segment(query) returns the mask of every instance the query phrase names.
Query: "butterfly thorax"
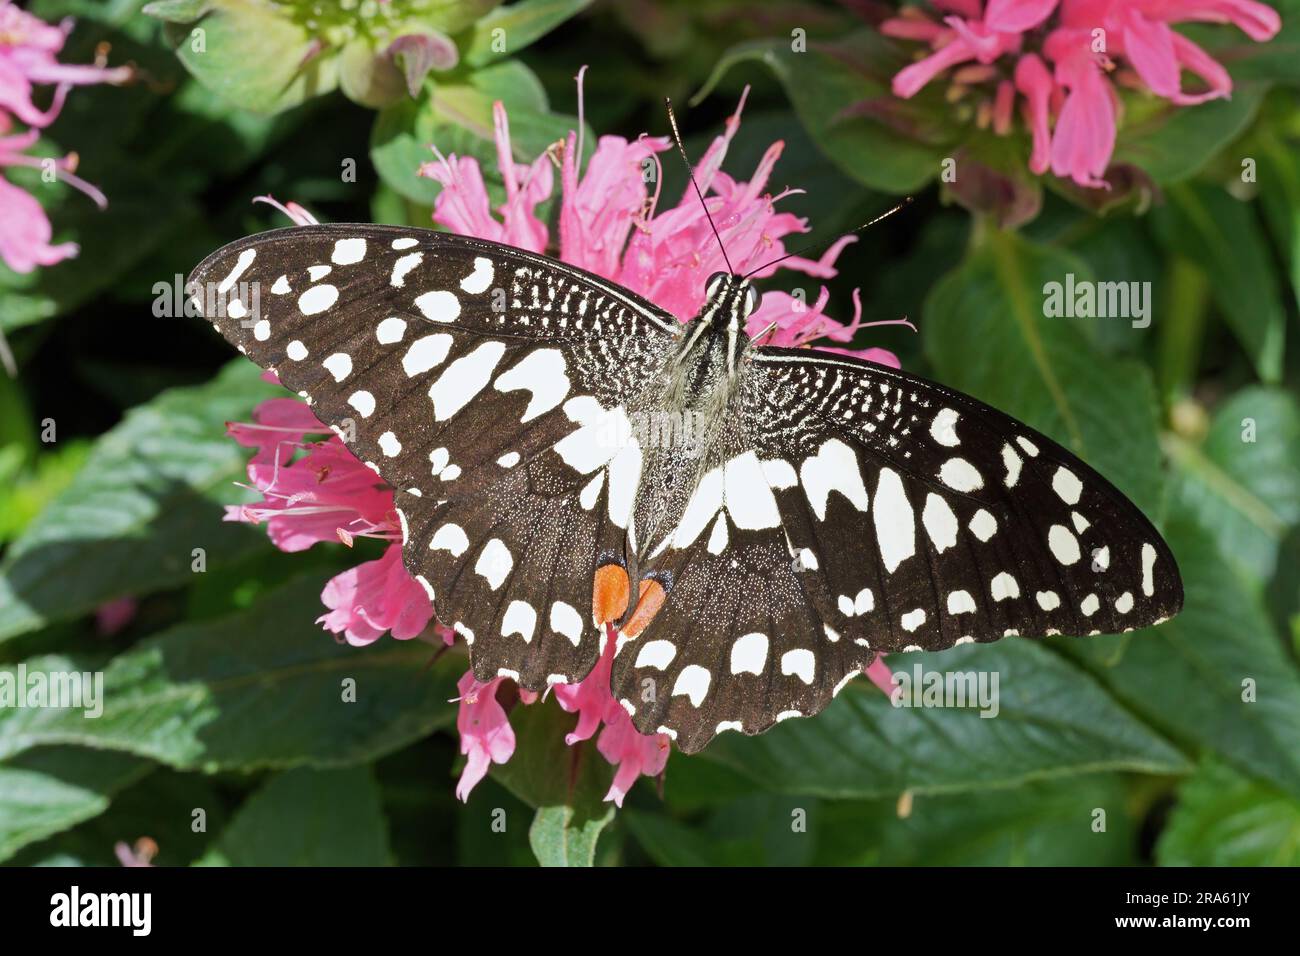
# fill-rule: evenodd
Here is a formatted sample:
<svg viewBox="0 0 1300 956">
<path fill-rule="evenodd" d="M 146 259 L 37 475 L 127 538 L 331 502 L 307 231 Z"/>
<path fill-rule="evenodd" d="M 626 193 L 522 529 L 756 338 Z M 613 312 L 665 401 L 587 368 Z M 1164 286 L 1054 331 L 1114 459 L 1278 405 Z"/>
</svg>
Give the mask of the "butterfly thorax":
<svg viewBox="0 0 1300 956">
<path fill-rule="evenodd" d="M 749 297 L 747 284 L 728 276 L 729 285 L 710 285 L 713 292 L 695 320 L 685 327 L 677 350 L 665 365 L 661 382 L 646 390 L 645 406 L 633 410 L 634 435 L 641 448 L 642 466 L 634 528 L 637 550 L 642 557 L 652 552 L 666 533 L 678 523 L 702 477 L 743 444 L 738 430 L 740 417 L 732 407 L 739 395 L 744 355 L 750 345 L 743 329 Z"/>
</svg>

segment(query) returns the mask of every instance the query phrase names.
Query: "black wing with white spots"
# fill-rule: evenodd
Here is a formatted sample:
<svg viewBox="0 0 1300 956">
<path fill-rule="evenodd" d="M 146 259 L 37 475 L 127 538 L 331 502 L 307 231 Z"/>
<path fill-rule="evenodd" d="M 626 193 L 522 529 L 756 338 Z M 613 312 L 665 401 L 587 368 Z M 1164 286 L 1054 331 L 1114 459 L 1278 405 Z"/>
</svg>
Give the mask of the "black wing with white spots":
<svg viewBox="0 0 1300 956">
<path fill-rule="evenodd" d="M 1173 555 L 1146 517 L 1105 479 L 1049 438 L 968 396 L 879 365 L 808 350 L 751 350 L 720 462 L 702 480 L 680 521 L 641 570 L 671 587 L 662 610 L 643 631 L 623 637 L 614 668 L 614 691 L 641 731 L 670 730 L 683 750 L 697 751 L 720 731 L 760 733 L 782 719 L 815 714 L 877 653 L 938 649 L 1012 636 L 1107 634 L 1155 624 L 1179 612 L 1184 595 Z"/>
<path fill-rule="evenodd" d="M 621 489 L 621 461 L 607 435 L 616 433 L 620 410 L 654 376 L 675 342 L 678 321 L 634 295 L 592 275 L 512 247 L 426 230 L 359 225 L 286 228 L 241 240 L 214 253 L 193 272 L 189 287 L 216 328 L 258 364 L 276 371 L 282 384 L 306 397 L 318 417 L 335 430 L 357 456 L 393 487 L 404 540 L 404 564 L 435 600 L 436 613 L 470 643 L 472 661 L 480 680 L 506 673 L 532 689 L 585 677 L 598 659 L 602 633 L 592 622 L 592 576 L 600 562 L 626 563 L 625 531 L 632 494 Z"/>
</svg>

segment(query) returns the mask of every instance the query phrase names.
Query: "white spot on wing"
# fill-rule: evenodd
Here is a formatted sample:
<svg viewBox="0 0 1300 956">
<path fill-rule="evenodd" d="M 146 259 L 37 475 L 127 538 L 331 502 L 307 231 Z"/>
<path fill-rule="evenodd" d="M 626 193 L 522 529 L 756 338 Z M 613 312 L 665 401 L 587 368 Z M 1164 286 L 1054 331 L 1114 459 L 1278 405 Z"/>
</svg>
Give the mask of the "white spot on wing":
<svg viewBox="0 0 1300 956">
<path fill-rule="evenodd" d="M 994 601 L 1000 601 L 1010 598 L 1018 598 L 1020 594 L 1018 583 L 1010 573 L 1004 571 L 998 573 L 991 581 L 991 595 Z"/>
<path fill-rule="evenodd" d="M 954 490 L 965 493 L 977 490 L 983 487 L 983 480 L 980 474 L 969 462 L 962 458 L 954 457 L 944 462 L 940 469 L 938 477 L 946 485 Z"/>
<path fill-rule="evenodd" d="M 570 386 L 570 381 L 566 374 L 566 363 L 563 355 L 558 349 L 542 348 L 531 352 L 515 365 L 497 378 L 494 387 L 497 391 L 506 392 L 517 390 L 528 390 L 532 395 L 520 421 L 525 424 L 559 405 L 567 396 Z"/>
<path fill-rule="evenodd" d="M 368 418 L 374 412 L 376 405 L 375 399 L 369 391 L 363 390 L 358 390 L 348 397 L 348 404 L 358 411 L 364 418 Z"/>
<path fill-rule="evenodd" d="M 398 317 L 389 317 L 382 320 L 376 328 L 376 339 L 381 344 L 394 344 L 401 341 L 405 333 L 407 324 L 405 320 Z"/>
<path fill-rule="evenodd" d="M 474 268 L 470 275 L 461 280 L 460 287 L 465 293 L 476 294 L 484 292 L 490 285 L 494 276 L 493 265 L 490 260 L 484 257 L 476 257 L 473 264 Z"/>
<path fill-rule="evenodd" d="M 937 552 L 942 554 L 944 550 L 955 545 L 957 539 L 958 523 L 955 515 L 942 497 L 931 492 L 927 497 L 922 517 L 923 524 Z M 879 509 L 879 498 L 876 505 Z"/>
<path fill-rule="evenodd" d="M 444 290 L 433 290 L 416 297 L 414 304 L 426 318 L 436 322 L 452 322 L 459 316 L 461 307 L 458 299 L 454 293 Z"/>
<path fill-rule="evenodd" d="M 549 619 L 551 630 L 566 637 L 576 647 L 580 644 L 583 624 L 581 616 L 575 608 L 563 601 L 557 601 L 552 604 Z"/>
<path fill-rule="evenodd" d="M 959 420 L 958 412 L 950 408 L 943 408 L 935 416 L 930 425 L 930 435 L 937 443 L 946 447 L 954 447 L 960 444 L 960 440 L 955 431 L 955 427 Z"/>
<path fill-rule="evenodd" d="M 811 685 L 814 679 L 815 665 L 815 657 L 811 650 L 801 648 L 785 651 L 781 659 L 781 671 L 783 675 L 793 675 L 798 677 L 803 683 Z"/>
<path fill-rule="evenodd" d="M 322 363 L 323 367 L 330 372 L 336 382 L 340 382 L 352 372 L 353 364 L 350 354 L 340 352 L 336 352 L 325 359 Z"/>
<path fill-rule="evenodd" d="M 517 633 L 526 644 L 531 642 L 536 626 L 536 610 L 529 604 L 520 600 L 512 600 L 508 606 L 502 622 L 502 637 L 508 637 Z M 513 679 L 518 680 L 517 675 Z"/>
<path fill-rule="evenodd" d="M 406 276 L 421 263 L 424 254 L 420 252 L 415 252 L 399 258 L 394 263 L 390 279 L 390 286 L 397 288 L 404 288 Z"/>
<path fill-rule="evenodd" d="M 349 238 L 336 241 L 331 258 L 332 262 L 338 265 L 348 265 L 358 263 L 364 258 L 366 251 L 366 240 L 362 238 Z"/>
<path fill-rule="evenodd" d="M 468 538 L 461 527 L 453 523 L 448 523 L 440 527 L 433 536 L 429 545 L 429 550 L 445 550 L 450 552 L 454 557 L 460 557 L 468 547 Z"/>
<path fill-rule="evenodd" d="M 449 353 L 453 342 L 452 336 L 445 333 L 438 333 L 424 336 L 412 342 L 402 360 L 403 368 L 408 378 L 423 373 L 443 362 Z"/>
<path fill-rule="evenodd" d="M 330 308 L 338 300 L 338 290 L 334 285 L 322 284 L 310 288 L 299 297 L 298 304 L 299 310 L 305 315 L 313 315 L 318 314 Z"/>
<path fill-rule="evenodd" d="M 730 654 L 730 672 L 735 675 L 747 672 L 759 676 L 766 664 L 770 641 L 764 633 L 754 632 L 743 635 L 734 642 Z"/>
<path fill-rule="evenodd" d="M 429 389 L 429 397 L 433 403 L 435 420 L 444 421 L 456 414 L 486 386 L 497 364 L 505 353 L 505 345 L 499 342 L 489 341 L 481 344 L 473 351 L 452 362 Z"/>
<path fill-rule="evenodd" d="M 641 647 L 633 666 L 638 668 L 647 667 L 662 670 L 666 668 L 676 655 L 676 647 L 672 642 L 665 640 L 651 640 Z"/>
<path fill-rule="evenodd" d="M 850 447 L 837 439 L 828 439 L 821 447 L 816 455 L 805 460 L 800 469 L 800 477 L 808 500 L 819 520 L 825 520 L 828 500 L 831 491 L 839 491 L 860 511 L 868 510 L 868 496 L 864 486 L 857 458 Z"/>
<path fill-rule="evenodd" d="M 1078 541 L 1072 532 L 1063 525 L 1055 524 L 1049 529 L 1048 542 L 1051 552 L 1057 561 L 1063 565 L 1069 566 L 1078 562 L 1081 556 Z"/>
<path fill-rule="evenodd" d="M 978 609 L 973 598 L 966 590 L 958 590 L 949 593 L 947 599 L 947 610 L 950 615 L 956 615 L 974 612 Z"/>
<path fill-rule="evenodd" d="M 751 450 L 733 458 L 724 464 L 724 500 L 728 515 L 740 530 L 759 530 L 777 528 L 781 525 L 780 515 L 775 498 L 768 484 L 757 456 Z"/>
<path fill-rule="evenodd" d="M 711 673 L 701 665 L 691 664 L 684 668 L 677 677 L 672 690 L 672 696 L 684 695 L 688 697 L 692 705 L 697 708 L 701 705 L 708 691 L 711 680 Z"/>
<path fill-rule="evenodd" d="M 1144 596 L 1151 597 L 1154 593 L 1153 571 L 1157 555 L 1156 549 L 1150 543 L 1143 543 L 1141 551 L 1142 588 Z"/>
<path fill-rule="evenodd" d="M 1057 470 L 1052 479 L 1052 486 L 1057 495 L 1068 504 L 1072 506 L 1078 503 L 1082 489 L 1082 484 L 1078 478 L 1062 465 Z"/>
<path fill-rule="evenodd" d="M 487 581 L 492 591 L 498 590 L 505 581 L 513 568 L 513 556 L 500 538 L 492 538 L 484 545 L 473 570 Z"/>
<path fill-rule="evenodd" d="M 877 540 L 885 568 L 890 574 L 907 558 L 915 554 L 915 520 L 912 508 L 906 497 L 901 479 L 894 471 L 888 468 L 882 468 L 878 479 L 873 516 Z"/>
</svg>

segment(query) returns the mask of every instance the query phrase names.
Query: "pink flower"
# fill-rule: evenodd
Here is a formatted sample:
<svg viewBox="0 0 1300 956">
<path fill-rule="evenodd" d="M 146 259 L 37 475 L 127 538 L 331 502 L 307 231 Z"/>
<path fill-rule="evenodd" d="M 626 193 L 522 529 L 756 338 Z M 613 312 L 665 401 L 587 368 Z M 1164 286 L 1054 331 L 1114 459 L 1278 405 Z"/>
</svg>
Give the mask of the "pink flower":
<svg viewBox="0 0 1300 956">
<path fill-rule="evenodd" d="M 656 776 L 663 771 L 670 749 L 670 739 L 664 734 L 641 735 L 635 728 L 627 712 L 614 698 L 610 690 L 610 681 L 617 637 L 610 627 L 602 655 L 594 669 L 579 684 L 555 686 L 555 694 L 562 709 L 580 714 L 575 730 L 566 736 L 566 743 L 572 745 L 592 737 L 603 723 L 604 728 L 597 742 L 597 749 L 609 762 L 618 768 L 605 800 L 614 802 L 620 807 L 629 788 L 642 775 Z"/>
<path fill-rule="evenodd" d="M 15 272 L 28 273 L 38 266 L 49 266 L 76 255 L 79 247 L 74 243 L 51 244 L 52 228 L 44 209 L 36 199 L 0 176 L 0 258 Z M 41 167 L 43 160 L 24 154 L 39 138 L 36 130 L 0 137 L 0 168 L 14 166 Z M 77 157 L 71 155 L 52 161 L 55 173 L 62 179 L 88 195 L 103 209 L 107 201 L 100 191 L 73 174 Z M 0 112 L 0 129 L 4 126 L 5 116 Z"/>
<path fill-rule="evenodd" d="M 332 578 L 322 593 L 322 600 L 331 611 L 317 619 L 329 632 L 342 633 L 349 644 L 363 646 L 376 640 L 387 630 L 396 639 L 410 639 L 422 633 L 434 612 L 426 591 L 408 575 L 402 563 L 401 544 L 395 543 L 388 547 L 380 559 L 363 563 Z"/>
<path fill-rule="evenodd" d="M 1009 132 L 1016 92 L 1024 97 L 1023 115 L 1034 139 L 1029 168 L 1038 175 L 1050 170 L 1089 188 L 1109 188 L 1104 177 L 1114 151 L 1120 116 L 1120 102 L 1107 74 L 1125 62 L 1149 91 L 1178 105 L 1191 105 L 1230 95 L 1233 85 L 1227 70 L 1196 44 L 1171 29 L 1170 23 L 1201 21 L 1234 24 L 1256 42 L 1275 37 L 1281 26 L 1277 11 L 1254 0 L 988 0 L 981 11 L 979 0 L 935 5 L 954 12 L 941 25 L 913 6 L 881 24 L 881 33 L 901 39 L 928 43 L 934 52 L 903 69 L 893 79 L 894 94 L 907 99 L 950 68 L 974 60 L 990 66 L 1009 53 L 1017 56 L 1010 82 L 1004 70 L 978 74 L 964 68 L 952 77 L 964 93 L 970 85 L 994 82 L 992 99 L 976 113 L 981 125 L 989 125 L 1000 136 Z M 1203 88 L 1198 93 L 1183 90 L 1183 71 L 1199 76 Z M 1055 24 L 1039 34 L 1056 13 Z"/>
<path fill-rule="evenodd" d="M 496 693 L 504 678 L 496 678 L 486 683 L 479 683 L 469 671 L 457 682 L 460 695 L 457 726 L 461 739 L 461 751 L 468 759 L 456 788 L 456 797 L 466 802 L 471 791 L 486 775 L 490 763 L 505 764 L 513 754 L 516 742 L 514 732 L 508 721 L 505 710 L 497 700 Z"/>
<path fill-rule="evenodd" d="M 561 167 L 560 258 L 624 285 L 686 322 L 702 307 L 707 277 L 727 267 L 700 202 L 689 186 L 673 208 L 660 209 L 658 154 L 672 148 L 667 137 L 642 137 L 632 142 L 617 136 L 602 136 L 584 174 L 578 173 L 577 158 L 582 152 L 576 132 L 568 138 Z M 435 201 L 433 220 L 453 231 L 543 252 L 551 239 L 548 227 L 534 212 L 553 190 L 549 159 L 543 155 L 529 166 L 514 163 L 505 109 L 499 102 L 494 109 L 498 167 L 506 185 L 507 200 L 494 216 L 479 164 L 474 158 L 441 155 L 421 167 L 420 174 L 438 181 L 443 187 Z M 787 254 L 784 237 L 808 231 L 806 221 L 774 208 L 790 191 L 772 196 L 763 192 L 784 145 L 778 141 L 767 150 L 748 182 L 738 182 L 719 170 L 740 122 L 742 103 L 695 167 L 695 175 L 733 266 L 740 274 L 756 269 L 759 277 L 771 276 L 778 267 L 764 265 Z M 754 316 L 765 317 L 760 325 L 752 315 L 748 327 L 752 335 L 776 320 L 779 329 L 817 325 L 824 331 L 800 337 L 799 345 L 834 332 L 837 340 L 847 342 L 862 324 L 856 314 L 853 325 L 842 326 L 820 312 L 829 297 L 824 291 L 810 315 L 790 307 L 791 295 L 768 291 Z M 794 255 L 779 265 L 823 280 L 837 275 L 833 262 L 850 239 L 846 236 L 815 261 Z M 889 352 L 865 349 L 865 358 L 897 366 L 897 359 Z"/>
<path fill-rule="evenodd" d="M 56 118 L 71 87 L 78 85 L 127 82 L 134 73 L 130 67 L 107 68 L 102 65 L 71 65 L 59 63 L 56 58 L 73 26 L 72 19 L 65 19 L 57 27 L 45 23 L 36 17 L 19 9 L 8 0 L 0 0 L 0 108 L 32 127 L 46 127 Z M 36 107 L 32 98 L 32 84 L 55 84 L 53 103 L 45 111 Z"/>
<path fill-rule="evenodd" d="M 85 66 L 61 64 L 55 59 L 73 25 L 69 19 L 54 27 L 17 8 L 8 0 L 0 0 L 0 169 L 13 166 L 43 167 L 48 161 L 25 154 L 40 136 L 38 131 L 55 120 L 71 87 L 76 85 L 126 82 L 134 72 L 128 67 L 107 68 L 100 64 Z M 26 274 L 39 266 L 51 266 L 78 253 L 75 242 L 52 244 L 52 226 L 38 200 L 0 176 L 0 258 L 13 271 Z M 103 209 L 107 201 L 99 190 L 74 175 L 78 160 L 74 153 L 53 161 L 52 169 L 56 176 L 91 197 Z M 33 102 L 33 85 L 55 84 L 52 103 L 43 111 Z M 13 134 L 14 118 L 32 128 Z"/>
</svg>

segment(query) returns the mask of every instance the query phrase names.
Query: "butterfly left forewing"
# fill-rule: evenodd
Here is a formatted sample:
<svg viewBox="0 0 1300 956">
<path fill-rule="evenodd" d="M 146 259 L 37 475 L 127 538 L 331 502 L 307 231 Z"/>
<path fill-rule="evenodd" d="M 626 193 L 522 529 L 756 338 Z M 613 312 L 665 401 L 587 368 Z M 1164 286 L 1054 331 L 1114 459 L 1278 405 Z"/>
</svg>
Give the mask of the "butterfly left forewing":
<svg viewBox="0 0 1300 956">
<path fill-rule="evenodd" d="M 674 342 L 675 321 L 639 298 L 594 276 L 522 250 L 433 231 L 380 226 L 332 225 L 279 230 L 234 243 L 205 260 L 190 278 L 215 326 L 254 361 L 276 371 L 282 383 L 307 398 L 317 416 L 335 430 L 357 456 L 394 488 L 407 568 L 435 598 L 438 616 L 465 635 L 479 677 L 508 673 L 530 689 L 584 676 L 599 656 L 600 629 L 592 621 L 593 573 L 602 561 L 625 562 L 625 516 L 609 503 L 612 451 L 601 447 L 601 428 L 637 395 Z"/>
</svg>

